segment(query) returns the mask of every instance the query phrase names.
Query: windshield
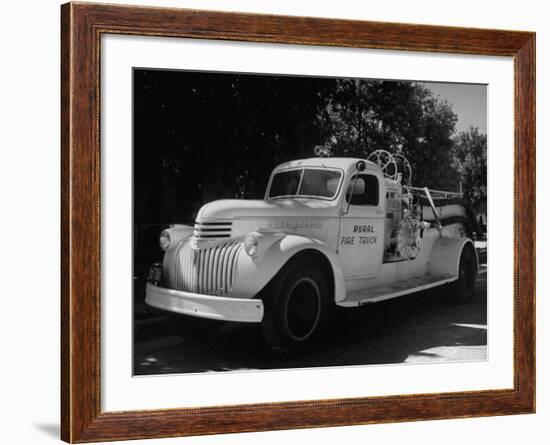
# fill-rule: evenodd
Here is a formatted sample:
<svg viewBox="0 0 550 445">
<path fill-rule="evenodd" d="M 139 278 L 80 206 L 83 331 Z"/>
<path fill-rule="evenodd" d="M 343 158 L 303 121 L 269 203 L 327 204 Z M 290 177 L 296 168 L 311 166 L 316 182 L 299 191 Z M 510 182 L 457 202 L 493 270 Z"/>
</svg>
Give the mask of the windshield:
<svg viewBox="0 0 550 445">
<path fill-rule="evenodd" d="M 303 169 L 288 170 L 276 173 L 273 177 L 268 195 L 269 199 L 287 197 L 317 197 L 331 199 L 335 197 L 338 191 L 342 175 L 341 171 L 322 169 L 307 168 Z"/>
</svg>

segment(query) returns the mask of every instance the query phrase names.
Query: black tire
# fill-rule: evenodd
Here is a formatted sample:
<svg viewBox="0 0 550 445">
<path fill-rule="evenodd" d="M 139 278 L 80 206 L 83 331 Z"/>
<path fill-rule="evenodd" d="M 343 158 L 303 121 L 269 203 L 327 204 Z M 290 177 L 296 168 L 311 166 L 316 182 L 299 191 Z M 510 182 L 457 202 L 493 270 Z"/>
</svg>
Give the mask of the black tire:
<svg viewBox="0 0 550 445">
<path fill-rule="evenodd" d="M 451 285 L 451 302 L 459 304 L 464 304 L 471 301 L 475 292 L 475 286 L 477 271 L 475 254 L 471 246 L 465 246 L 461 254 L 457 281 L 453 282 Z"/>
<path fill-rule="evenodd" d="M 166 315 L 169 326 L 171 332 L 184 338 L 195 339 L 207 339 L 212 337 L 220 330 L 223 325 L 222 321 L 196 317 L 193 317 L 176 313 L 169 313 Z"/>
<path fill-rule="evenodd" d="M 268 286 L 262 297 L 264 304 L 264 317 L 262 321 L 262 329 L 265 341 L 272 350 L 283 355 L 299 353 L 310 347 L 325 324 L 329 305 L 328 290 L 328 283 L 322 268 L 312 261 L 304 259 L 289 262 Z"/>
</svg>

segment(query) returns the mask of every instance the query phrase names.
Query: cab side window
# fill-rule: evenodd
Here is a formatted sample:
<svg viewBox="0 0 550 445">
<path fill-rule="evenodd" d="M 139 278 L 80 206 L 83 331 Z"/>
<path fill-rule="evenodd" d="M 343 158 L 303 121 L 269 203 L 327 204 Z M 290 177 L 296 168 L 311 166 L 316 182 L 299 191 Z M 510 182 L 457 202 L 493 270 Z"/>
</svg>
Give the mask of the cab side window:
<svg viewBox="0 0 550 445">
<path fill-rule="evenodd" d="M 351 195 L 351 205 L 362 205 L 377 206 L 379 203 L 379 188 L 378 179 L 376 176 L 369 174 L 359 174 L 356 181 L 356 176 L 353 176 L 350 181 L 346 193 L 346 201 L 349 202 Z M 352 187 L 353 189 L 353 196 L 352 193 Z"/>
</svg>

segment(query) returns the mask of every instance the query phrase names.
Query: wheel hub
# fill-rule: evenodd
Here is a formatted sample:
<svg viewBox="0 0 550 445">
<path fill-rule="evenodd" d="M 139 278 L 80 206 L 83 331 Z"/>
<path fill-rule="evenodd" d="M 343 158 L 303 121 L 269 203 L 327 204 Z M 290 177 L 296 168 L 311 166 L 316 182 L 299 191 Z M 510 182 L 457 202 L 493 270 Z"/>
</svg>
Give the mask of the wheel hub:
<svg viewBox="0 0 550 445">
<path fill-rule="evenodd" d="M 295 340 L 304 340 L 312 334 L 318 322 L 320 314 L 320 292 L 315 282 L 308 278 L 303 278 L 294 284 L 290 292 L 286 309 L 286 320 L 289 333 Z"/>
</svg>

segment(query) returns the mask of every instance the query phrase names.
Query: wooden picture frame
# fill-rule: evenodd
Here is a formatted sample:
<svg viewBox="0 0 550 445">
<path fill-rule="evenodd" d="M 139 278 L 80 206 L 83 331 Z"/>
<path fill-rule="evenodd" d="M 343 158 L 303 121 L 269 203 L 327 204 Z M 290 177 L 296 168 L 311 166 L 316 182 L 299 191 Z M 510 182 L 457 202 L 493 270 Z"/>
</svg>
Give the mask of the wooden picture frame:
<svg viewBox="0 0 550 445">
<path fill-rule="evenodd" d="M 330 426 L 527 413 L 535 412 L 535 33 L 525 32 L 263 15 L 69 2 L 61 7 L 61 148 L 61 197 L 62 201 L 61 286 L 61 353 L 61 438 L 68 442 L 84 442 Z M 514 389 L 307 401 L 124 412 L 102 412 L 100 401 L 100 198 L 100 39 L 103 34 L 121 34 L 260 42 L 486 55 L 511 56 L 514 61 L 515 117 L 514 260 Z"/>
</svg>

